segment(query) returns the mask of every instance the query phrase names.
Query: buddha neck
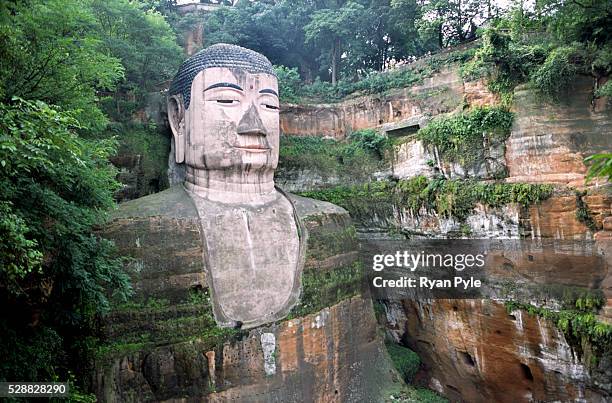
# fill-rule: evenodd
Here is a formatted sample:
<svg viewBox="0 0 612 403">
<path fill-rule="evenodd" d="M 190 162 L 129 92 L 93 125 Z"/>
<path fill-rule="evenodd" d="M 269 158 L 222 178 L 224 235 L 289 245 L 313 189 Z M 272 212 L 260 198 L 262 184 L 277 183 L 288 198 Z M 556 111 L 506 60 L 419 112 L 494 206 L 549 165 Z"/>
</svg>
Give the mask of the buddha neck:
<svg viewBox="0 0 612 403">
<path fill-rule="evenodd" d="M 266 203 L 270 201 L 275 200 L 278 196 L 274 186 L 273 175 L 273 171 L 252 173 L 243 173 L 237 174 L 233 172 L 221 171 L 213 171 L 187 167 L 186 169 L 185 188 L 200 197 L 216 202 L 233 204 L 234 203 Z"/>
</svg>

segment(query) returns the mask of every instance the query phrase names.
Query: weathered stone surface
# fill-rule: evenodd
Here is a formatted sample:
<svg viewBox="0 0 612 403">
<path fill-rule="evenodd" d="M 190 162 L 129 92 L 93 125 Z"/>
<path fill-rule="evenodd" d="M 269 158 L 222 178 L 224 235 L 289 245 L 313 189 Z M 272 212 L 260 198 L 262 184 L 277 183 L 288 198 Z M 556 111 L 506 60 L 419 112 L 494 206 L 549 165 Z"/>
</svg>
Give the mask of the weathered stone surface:
<svg viewBox="0 0 612 403">
<path fill-rule="evenodd" d="M 306 396 L 316 402 L 348 402 L 377 401 L 390 381 L 391 369 L 384 353 L 369 297 L 331 298 L 338 292 L 330 288 L 330 294 L 309 301 L 329 301 L 331 306 L 315 313 L 258 328 L 229 337 L 220 332 L 210 312 L 202 312 L 199 303 L 189 301 L 190 290 L 206 289 L 207 284 L 203 276 L 200 235 L 195 207 L 183 188 L 179 186 L 160 193 L 122 204 L 107 227 L 105 234 L 115 240 L 122 253 L 133 256 L 131 271 L 136 290 L 135 301 L 143 302 L 114 312 L 105 319 L 103 330 L 108 347 L 97 362 L 93 383 L 99 401 L 263 401 L 276 402 L 301 401 Z M 291 195 L 298 215 L 309 233 L 306 273 L 311 279 L 355 263 L 357 259 L 355 232 L 347 212 L 333 204 Z M 262 334 L 266 334 L 266 352 L 262 346 Z M 270 340 L 274 340 L 275 351 L 270 355 Z M 319 292 L 311 287 L 309 293 Z"/>
<path fill-rule="evenodd" d="M 409 178 L 421 175 L 428 177 L 432 177 L 435 171 L 432 164 L 435 160 L 435 156 L 423 145 L 422 141 L 411 139 L 396 146 L 393 153 L 392 166 L 392 172 L 394 177 L 400 179 Z"/>
<path fill-rule="evenodd" d="M 122 188 L 115 193 L 115 197 L 118 201 L 131 200 L 139 197 L 142 190 L 142 178 L 144 174 L 142 164 L 142 156 L 138 154 L 132 154 L 130 155 L 118 155 L 111 158 L 111 163 L 118 169 L 117 180 L 122 184 Z"/>
<path fill-rule="evenodd" d="M 184 39 L 184 43 L 183 47 L 186 54 L 190 56 L 194 54 L 203 47 L 203 31 L 204 25 L 200 23 L 201 24 L 197 24 L 190 29 L 185 31 L 183 34 Z"/>
<path fill-rule="evenodd" d="M 127 269 L 132 278 L 136 300 L 145 300 L 152 296 L 176 301 L 182 297 L 186 289 L 198 286 L 202 287 L 206 285 L 202 260 L 202 243 L 199 224 L 193 203 L 182 187 L 177 186 L 156 194 L 121 204 L 113 214 L 112 219 L 102 231 L 103 236 L 113 239 L 121 255 L 130 257 Z"/>
<path fill-rule="evenodd" d="M 347 402 L 380 401 L 383 389 L 388 381 L 389 366 L 383 357 L 382 344 L 376 333 L 376 324 L 370 302 L 359 297 L 344 302 L 302 319 L 284 322 L 276 332 L 278 342 L 277 359 L 277 374 L 268 381 L 271 387 L 254 386 L 255 391 L 260 389 L 258 401 L 301 401 L 305 399 L 316 402 Z M 253 397 L 252 390 L 240 388 L 232 388 L 211 397 L 211 401 L 224 401 L 234 399 L 245 402 Z M 278 396 L 277 400 L 268 397 L 275 388 L 279 389 L 272 394 Z M 244 380 L 244 375 L 239 372 L 235 374 L 237 379 Z"/>
<path fill-rule="evenodd" d="M 121 204 L 113 214 L 110 222 L 102 231 L 103 235 L 115 241 L 119 253 L 132 258 L 128 264 L 128 270 L 132 278 L 137 300 L 145 300 L 150 296 L 177 301 L 184 297 L 185 290 L 195 287 L 207 287 L 202 258 L 202 248 L 203 242 L 197 212 L 192 200 L 182 186 L 178 185 L 159 193 Z M 329 203 L 291 195 L 295 205 L 298 216 L 304 220 L 313 242 L 317 242 L 319 232 L 342 232 L 351 226 L 350 218 L 344 209 Z M 323 243 L 308 245 L 307 254 L 321 260 Z M 356 244 L 352 244 L 350 249 L 340 252 L 345 253 L 354 250 Z M 342 244 L 340 248 L 348 245 Z"/>
<path fill-rule="evenodd" d="M 507 313 L 505 307 L 499 302 L 483 300 L 438 300 L 427 302 L 406 301 L 387 310 L 393 324 L 391 329 L 397 339 L 403 340 L 419 354 L 425 365 L 430 385 L 452 401 L 487 402 L 548 401 L 578 401 L 601 402 L 607 401 L 610 397 L 594 383 L 587 370 L 560 331 L 549 322 L 521 311 Z"/>
<path fill-rule="evenodd" d="M 114 361 L 96 374 L 97 395 L 101 401 L 112 402 L 144 401 L 279 402 L 309 401 L 318 402 L 350 402 L 381 401 L 383 390 L 390 382 L 390 371 L 377 330 L 371 303 L 368 299 L 358 296 L 302 318 L 289 320 L 277 325 L 253 330 L 239 341 L 224 344 L 220 350 L 210 351 L 207 346 L 198 340 L 158 347 L 151 350 L 134 352 Z M 275 340 L 275 353 L 270 357 L 274 362 L 274 371 L 266 373 L 266 364 L 261 339 L 262 333 Z"/>
<path fill-rule="evenodd" d="M 464 83 L 464 99 L 468 105 L 475 107 L 496 105 L 500 103 L 500 96 L 491 92 L 488 88 L 486 80 L 482 79 L 474 81 L 469 81 Z"/>
<path fill-rule="evenodd" d="M 213 302 L 215 317 L 220 326 L 233 327 L 240 322 L 244 329 L 275 321 L 285 316 L 298 301 L 301 285 L 301 278 L 306 250 L 307 234 L 296 215 L 292 202 L 283 193 L 275 192 L 265 202 L 239 203 L 218 203 L 188 192 L 197 209 L 204 245 L 204 260 Z"/>
<path fill-rule="evenodd" d="M 342 139 L 353 131 L 368 128 L 372 128 L 394 122 L 400 122 L 425 115 L 431 116 L 451 111 L 460 106 L 463 98 L 463 83 L 459 77 L 456 69 L 449 69 L 425 79 L 421 85 L 390 91 L 388 95 L 378 95 L 364 96 L 345 100 L 336 104 L 298 105 L 283 105 L 280 117 L 281 132 L 286 135 L 306 136 L 313 135 L 321 135 Z"/>
<path fill-rule="evenodd" d="M 521 218 L 527 236 L 563 239 L 588 239 L 592 238 L 594 231 L 583 222 L 578 219 L 577 212 L 578 208 L 576 200 L 577 196 L 573 194 L 566 194 L 553 197 L 529 208 L 528 214 L 524 214 Z M 595 229 L 601 229 L 603 225 L 603 220 L 611 215 L 612 195 L 605 193 L 591 193 L 583 197 L 588 213 L 593 220 Z"/>
<path fill-rule="evenodd" d="M 532 90 L 525 86 L 519 86 L 515 91 L 514 109 L 517 115 L 507 145 L 506 158 L 509 171 L 508 181 L 540 183 L 544 182 L 569 184 L 575 186 L 583 186 L 586 169 L 582 159 L 591 154 L 610 150 L 610 134 L 612 130 L 612 110 L 608 108 L 594 110 L 591 101 L 593 88 L 593 79 L 585 76 L 577 79 L 568 94 L 563 95 L 557 104 L 542 99 Z"/>
</svg>

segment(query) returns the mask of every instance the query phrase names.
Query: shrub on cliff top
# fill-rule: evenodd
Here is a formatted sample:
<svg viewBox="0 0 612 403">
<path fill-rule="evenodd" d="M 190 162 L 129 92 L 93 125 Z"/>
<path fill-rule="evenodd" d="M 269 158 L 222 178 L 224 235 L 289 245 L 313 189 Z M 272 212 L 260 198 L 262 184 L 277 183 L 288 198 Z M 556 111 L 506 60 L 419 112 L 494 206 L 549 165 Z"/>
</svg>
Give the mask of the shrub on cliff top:
<svg viewBox="0 0 612 403">
<path fill-rule="evenodd" d="M 597 363 L 598 359 L 612 348 L 612 325 L 599 321 L 594 311 L 601 307 L 602 302 L 588 302 L 584 299 L 578 299 L 576 302 L 576 309 L 564 309 L 557 311 L 528 304 L 515 301 L 508 301 L 505 303 L 507 311 L 511 312 L 518 309 L 526 311 L 531 315 L 542 317 L 551 321 L 562 331 L 568 342 L 581 356 L 585 351 L 585 344 L 589 345 L 593 355 L 588 364 Z"/>
<path fill-rule="evenodd" d="M 299 102 L 299 98 L 298 94 L 300 90 L 301 81 L 297 68 L 290 68 L 283 66 L 274 66 L 274 69 L 277 75 L 279 90 L 279 94 L 281 101 L 286 102 L 295 103 Z"/>
<path fill-rule="evenodd" d="M 577 46 L 562 46 L 551 51 L 542 65 L 531 74 L 531 82 L 542 94 L 553 98 L 557 98 L 559 94 L 567 89 L 571 84 L 580 70 L 579 66 L 581 57 L 580 51 Z"/>
</svg>

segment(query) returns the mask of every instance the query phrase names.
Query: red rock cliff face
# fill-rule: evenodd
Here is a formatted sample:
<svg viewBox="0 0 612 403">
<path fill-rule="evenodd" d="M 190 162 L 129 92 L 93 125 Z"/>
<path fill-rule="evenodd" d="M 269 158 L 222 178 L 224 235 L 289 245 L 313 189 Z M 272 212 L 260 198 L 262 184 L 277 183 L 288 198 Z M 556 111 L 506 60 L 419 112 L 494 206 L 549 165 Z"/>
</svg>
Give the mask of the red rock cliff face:
<svg viewBox="0 0 612 403">
<path fill-rule="evenodd" d="M 593 384 L 584 365 L 569 346 L 561 332 L 548 321 L 520 311 L 508 313 L 502 303 L 483 300 L 439 300 L 427 302 L 406 301 L 394 309 L 407 317 L 405 321 L 397 321 L 397 329 L 409 346 L 419 353 L 430 375 L 429 386 L 444 394 L 452 401 L 485 402 L 572 401 L 602 402 L 606 400 Z"/>
<path fill-rule="evenodd" d="M 98 370 L 94 381 L 99 401 L 111 402 L 136 401 L 205 401 L 216 402 L 239 401 L 299 402 L 306 398 L 313 402 L 348 402 L 379 401 L 389 379 L 384 375 L 391 372 L 384 354 L 381 340 L 377 335 L 377 326 L 370 300 L 357 296 L 316 313 L 252 331 L 239 341 L 224 344 L 221 350 L 211 350 L 203 340 L 196 338 L 190 341 L 159 346 L 152 349 L 140 350 L 127 354 Z M 276 343 L 272 367 L 264 368 L 265 357 L 261 341 L 262 333 L 273 334 Z"/>
<path fill-rule="evenodd" d="M 612 110 L 608 107 L 596 107 L 592 102 L 594 79 L 587 77 L 581 77 L 576 80 L 572 89 L 557 102 L 553 103 L 543 99 L 525 86 L 518 87 L 515 91 L 514 107 L 516 116 L 511 135 L 507 143 L 506 157 L 509 174 L 508 180 L 513 182 L 550 183 L 568 184 L 574 186 L 583 186 L 586 169 L 582 159 L 595 152 L 610 151 L 610 134 L 612 130 Z"/>
<path fill-rule="evenodd" d="M 482 82 L 464 83 L 460 77 L 456 68 L 450 68 L 423 80 L 422 84 L 392 91 L 387 95 L 371 95 L 354 98 L 333 104 L 297 105 L 282 105 L 280 118 L 281 132 L 286 135 L 305 136 L 326 136 L 342 139 L 354 131 L 367 128 L 374 128 L 385 124 L 401 122 L 410 119 L 450 112 L 461 106 L 464 98 L 475 105 L 497 102 L 497 98 L 488 91 Z"/>
<path fill-rule="evenodd" d="M 208 396 L 211 402 L 238 401 L 286 401 L 297 402 L 305 399 L 315 402 L 348 402 L 373 401 L 379 399 L 378 387 L 383 387 L 384 383 L 377 384 L 370 369 L 378 365 L 380 370 L 386 365 L 383 359 L 382 344 L 376 334 L 376 324 L 370 301 L 357 297 L 303 318 L 285 322 L 275 330 L 278 347 L 276 373 L 267 377 L 261 365 L 263 358 L 257 337 L 248 339 L 240 344 L 224 348 L 222 362 L 217 381 L 225 385 L 232 385 L 229 389 Z M 368 384 L 373 390 L 364 389 L 363 384 Z M 253 357 L 249 366 L 249 357 Z"/>
</svg>

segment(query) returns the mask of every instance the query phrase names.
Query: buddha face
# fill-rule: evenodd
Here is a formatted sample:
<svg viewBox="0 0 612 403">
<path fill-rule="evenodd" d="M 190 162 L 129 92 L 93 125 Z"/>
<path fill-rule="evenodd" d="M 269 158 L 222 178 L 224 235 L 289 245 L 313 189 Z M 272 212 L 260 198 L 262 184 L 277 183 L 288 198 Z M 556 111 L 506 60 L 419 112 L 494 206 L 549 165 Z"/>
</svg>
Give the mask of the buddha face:
<svg viewBox="0 0 612 403">
<path fill-rule="evenodd" d="M 219 67 L 210 67 L 198 73 L 192 82 L 189 108 L 184 110 L 182 97 L 178 95 L 172 96 L 169 101 L 169 118 L 175 141 L 177 163 L 185 162 L 187 166 L 197 170 L 222 171 L 229 182 L 253 182 L 270 179 L 278 164 L 279 148 L 279 104 L 277 79 L 273 75 L 265 73 L 251 74 L 242 69 Z"/>
</svg>

